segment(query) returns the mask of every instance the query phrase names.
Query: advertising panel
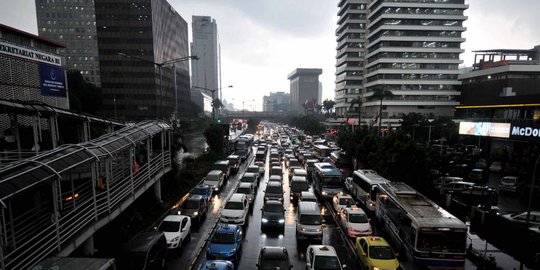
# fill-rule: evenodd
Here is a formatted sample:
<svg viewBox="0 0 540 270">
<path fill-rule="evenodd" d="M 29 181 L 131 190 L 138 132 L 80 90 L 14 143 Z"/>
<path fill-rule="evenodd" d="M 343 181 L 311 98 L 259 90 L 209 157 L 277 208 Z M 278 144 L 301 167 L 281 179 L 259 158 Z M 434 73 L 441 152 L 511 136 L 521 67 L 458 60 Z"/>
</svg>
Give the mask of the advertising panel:
<svg viewBox="0 0 540 270">
<path fill-rule="evenodd" d="M 55 66 L 44 64 L 39 64 L 40 79 L 41 95 L 45 96 L 66 97 L 67 92 L 65 72 L 63 68 Z"/>
<path fill-rule="evenodd" d="M 511 125 L 508 123 L 503 123 L 481 122 L 460 122 L 459 127 L 459 134 L 464 135 L 483 136 L 487 137 L 508 138 L 510 137 L 510 129 Z"/>
<path fill-rule="evenodd" d="M 529 140 L 539 140 L 540 138 L 540 124 L 512 124 L 511 131 L 511 137 L 512 139 Z"/>
</svg>

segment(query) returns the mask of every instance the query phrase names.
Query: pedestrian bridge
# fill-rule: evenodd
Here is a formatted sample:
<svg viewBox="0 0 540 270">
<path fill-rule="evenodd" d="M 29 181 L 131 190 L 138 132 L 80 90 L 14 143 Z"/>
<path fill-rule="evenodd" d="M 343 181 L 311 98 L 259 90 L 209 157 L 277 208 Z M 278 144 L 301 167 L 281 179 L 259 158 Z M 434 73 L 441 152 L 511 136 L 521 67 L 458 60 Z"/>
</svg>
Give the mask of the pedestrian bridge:
<svg viewBox="0 0 540 270">
<path fill-rule="evenodd" d="M 154 121 L 148 121 L 128 126 L 90 141 L 77 144 L 64 145 L 30 158 L 19 161 L 0 169 L 0 269 L 27 269 L 44 259 L 52 255 L 67 256 L 78 247 L 92 242 L 93 233 L 104 226 L 117 216 L 142 194 L 151 187 L 159 189 L 161 177 L 171 170 L 171 129 L 168 124 Z"/>
</svg>

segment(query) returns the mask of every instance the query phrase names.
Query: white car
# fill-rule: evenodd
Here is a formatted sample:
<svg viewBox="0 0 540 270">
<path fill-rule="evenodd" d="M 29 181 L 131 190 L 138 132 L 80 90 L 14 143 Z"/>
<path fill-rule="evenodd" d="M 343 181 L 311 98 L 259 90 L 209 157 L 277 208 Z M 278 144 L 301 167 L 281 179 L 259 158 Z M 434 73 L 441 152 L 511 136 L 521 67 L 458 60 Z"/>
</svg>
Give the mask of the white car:
<svg viewBox="0 0 540 270">
<path fill-rule="evenodd" d="M 189 239 L 191 235 L 190 233 L 191 229 L 191 220 L 189 216 L 181 215 L 167 215 L 162 221 L 156 230 L 163 232 L 166 238 L 167 242 L 167 249 L 173 249 L 180 248 L 184 240 Z"/>
<path fill-rule="evenodd" d="M 337 254 L 335 250 L 332 246 L 326 245 L 311 245 L 307 247 L 306 256 L 306 270 L 324 269 L 341 270 L 346 268 L 346 265 L 342 265 Z"/>
<path fill-rule="evenodd" d="M 524 224 L 528 223 L 527 222 L 527 212 L 522 212 L 524 213 L 514 214 L 508 214 L 502 216 L 514 222 L 518 222 Z M 540 226 L 540 211 L 530 211 L 529 224 L 529 226 Z"/>
<path fill-rule="evenodd" d="M 339 193 L 333 197 L 332 204 L 334 209 L 337 215 L 342 209 L 346 208 L 349 208 L 356 205 L 351 195 L 347 194 Z"/>
<path fill-rule="evenodd" d="M 371 235 L 372 233 L 372 229 L 367 216 L 365 212 L 360 208 L 355 207 L 351 208 L 347 208 L 343 209 L 339 215 L 341 222 L 345 228 L 347 235 L 352 238 Z"/>
<path fill-rule="evenodd" d="M 220 221 L 224 223 L 242 225 L 246 224 L 247 217 L 249 208 L 249 202 L 246 194 L 234 193 L 229 199 L 226 203 L 224 207 L 221 212 Z"/>
</svg>

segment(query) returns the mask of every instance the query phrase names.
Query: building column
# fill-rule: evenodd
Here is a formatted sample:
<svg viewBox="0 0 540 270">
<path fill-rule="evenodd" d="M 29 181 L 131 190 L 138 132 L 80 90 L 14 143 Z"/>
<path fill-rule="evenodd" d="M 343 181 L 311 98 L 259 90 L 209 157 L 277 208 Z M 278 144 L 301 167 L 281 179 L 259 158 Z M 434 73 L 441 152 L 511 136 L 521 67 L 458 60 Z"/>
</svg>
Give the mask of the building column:
<svg viewBox="0 0 540 270">
<path fill-rule="evenodd" d="M 94 253 L 94 242 L 93 235 L 91 235 L 81 246 L 81 251 L 83 256 L 92 256 Z"/>
<path fill-rule="evenodd" d="M 161 179 L 160 177 L 155 183 L 153 187 L 154 195 L 157 203 L 162 203 L 161 188 Z"/>
</svg>

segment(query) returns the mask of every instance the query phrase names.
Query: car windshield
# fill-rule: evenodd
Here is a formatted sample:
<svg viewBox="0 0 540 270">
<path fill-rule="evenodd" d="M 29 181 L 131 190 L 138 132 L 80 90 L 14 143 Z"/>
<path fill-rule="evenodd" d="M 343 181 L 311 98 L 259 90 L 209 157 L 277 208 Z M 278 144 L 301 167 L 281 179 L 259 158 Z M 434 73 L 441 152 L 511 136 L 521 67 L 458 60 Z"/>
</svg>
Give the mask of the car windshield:
<svg viewBox="0 0 540 270">
<path fill-rule="evenodd" d="M 200 201 L 194 200 L 189 200 L 185 201 L 185 202 L 183 206 L 184 209 L 198 209 L 200 204 Z"/>
<path fill-rule="evenodd" d="M 290 160 L 289 163 L 289 167 L 300 167 L 300 164 L 298 160 Z"/>
<path fill-rule="evenodd" d="M 341 268 L 338 258 L 335 256 L 316 256 L 315 259 L 314 265 L 314 269 L 327 270 L 340 270 Z"/>
<path fill-rule="evenodd" d="M 180 222 L 167 221 L 163 221 L 158 228 L 158 231 L 167 232 L 178 232 L 180 227 Z"/>
<path fill-rule="evenodd" d="M 216 232 L 212 238 L 211 243 L 220 244 L 230 244 L 234 243 L 234 235 L 231 233 L 222 233 Z"/>
<path fill-rule="evenodd" d="M 216 164 L 213 166 L 213 170 L 218 170 L 225 171 L 227 169 L 227 165 Z"/>
<path fill-rule="evenodd" d="M 232 202 L 230 201 L 226 203 L 225 208 L 225 209 L 238 210 L 242 210 L 244 209 L 243 204 L 242 202 Z"/>
<path fill-rule="evenodd" d="M 515 179 L 511 178 L 503 178 L 501 181 L 502 183 L 507 184 L 515 184 L 516 180 L 515 182 Z"/>
<path fill-rule="evenodd" d="M 259 168 L 257 167 L 249 167 L 247 171 L 248 172 L 255 173 L 259 173 Z"/>
<path fill-rule="evenodd" d="M 351 204 L 351 199 L 349 198 L 340 198 L 339 203 L 339 205 L 351 205 L 352 203 Z"/>
<path fill-rule="evenodd" d="M 251 194 L 251 189 L 247 187 L 239 187 L 236 192 L 236 193 L 247 194 Z"/>
<path fill-rule="evenodd" d="M 205 188 L 194 188 L 192 192 L 192 194 L 203 195 L 207 195 L 208 193 L 207 189 Z"/>
<path fill-rule="evenodd" d="M 267 186 L 266 191 L 266 193 L 282 193 L 283 191 L 283 189 L 281 185 L 277 186 Z"/>
<path fill-rule="evenodd" d="M 327 186 L 333 186 L 340 187 L 341 185 L 341 177 L 324 177 L 324 185 Z"/>
<path fill-rule="evenodd" d="M 418 235 L 417 244 L 417 250 L 422 251 L 438 252 L 445 251 L 457 253 L 464 253 L 466 245 L 466 232 L 446 231 L 420 231 Z"/>
<path fill-rule="evenodd" d="M 349 222 L 354 223 L 367 223 L 368 221 L 368 219 L 366 215 L 361 213 L 350 213 L 349 216 Z"/>
<path fill-rule="evenodd" d="M 250 183 L 254 182 L 255 179 L 250 177 L 241 177 L 243 178 L 239 181 L 244 182 Z"/>
<path fill-rule="evenodd" d="M 293 181 L 291 184 L 291 189 L 295 191 L 305 191 L 309 190 L 309 184 L 307 182 L 301 181 Z"/>
<path fill-rule="evenodd" d="M 286 259 L 284 258 L 277 258 L 271 257 L 273 258 L 263 258 L 262 261 L 261 265 L 261 269 L 266 270 L 281 270 L 290 269 L 290 267 Z"/>
<path fill-rule="evenodd" d="M 123 265 L 125 265 L 126 269 L 136 269 L 141 267 L 141 265 L 145 265 L 146 256 L 146 252 L 125 252 L 121 259 L 122 266 Z"/>
<path fill-rule="evenodd" d="M 277 204 L 266 204 L 263 206 L 263 210 L 267 212 L 281 212 L 283 211 L 283 207 L 281 205 Z"/>
<path fill-rule="evenodd" d="M 393 252 L 391 248 L 387 246 L 370 246 L 369 249 L 369 257 L 375 259 L 394 259 L 395 257 Z"/>
<path fill-rule="evenodd" d="M 322 221 L 320 215 L 301 215 L 300 220 L 300 224 L 309 225 L 321 225 L 322 223 Z"/>
</svg>

